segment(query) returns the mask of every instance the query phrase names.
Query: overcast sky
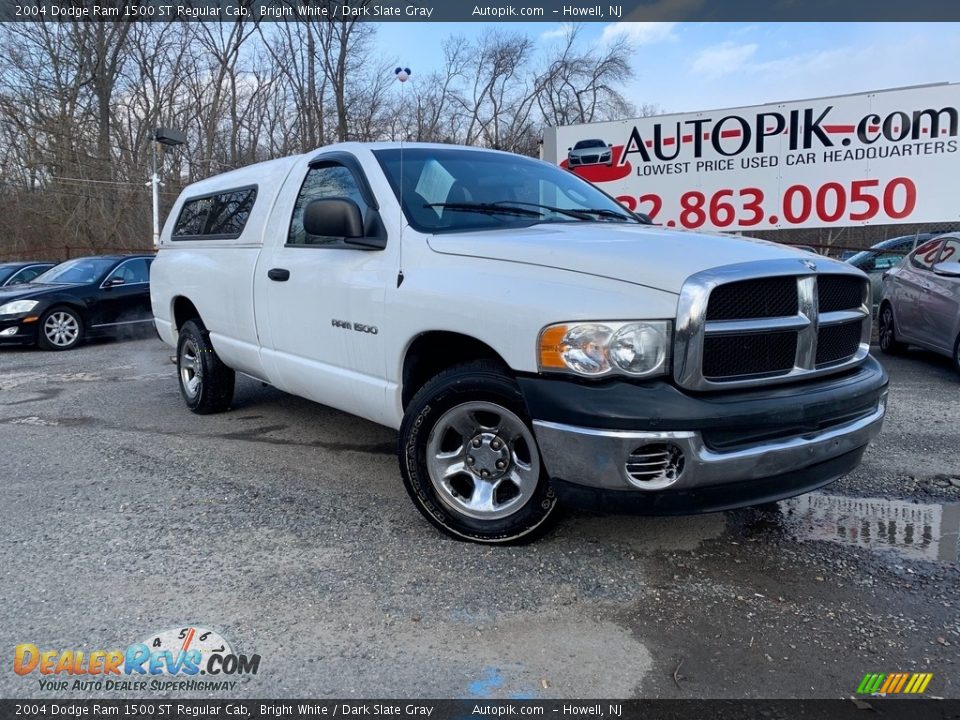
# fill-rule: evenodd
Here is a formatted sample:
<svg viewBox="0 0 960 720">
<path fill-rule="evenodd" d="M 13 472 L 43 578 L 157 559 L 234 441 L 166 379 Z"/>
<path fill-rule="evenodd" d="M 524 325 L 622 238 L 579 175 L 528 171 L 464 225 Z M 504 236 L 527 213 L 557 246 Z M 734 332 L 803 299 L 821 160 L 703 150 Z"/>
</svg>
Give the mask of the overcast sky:
<svg viewBox="0 0 960 720">
<path fill-rule="evenodd" d="M 636 104 L 653 103 L 667 113 L 738 106 L 937 82 L 960 82 L 960 24 L 864 23 L 633 23 L 587 24 L 583 37 L 586 42 L 601 43 L 618 33 L 629 34 L 635 45 L 633 62 L 636 76 L 623 93 Z M 509 23 L 481 23 L 441 24 L 387 23 L 379 25 L 378 38 L 384 55 L 412 68 L 415 81 L 442 63 L 440 40 L 455 33 L 473 37 L 493 28 L 528 34 L 543 48 L 557 42 L 562 29 L 558 24 Z"/>
</svg>

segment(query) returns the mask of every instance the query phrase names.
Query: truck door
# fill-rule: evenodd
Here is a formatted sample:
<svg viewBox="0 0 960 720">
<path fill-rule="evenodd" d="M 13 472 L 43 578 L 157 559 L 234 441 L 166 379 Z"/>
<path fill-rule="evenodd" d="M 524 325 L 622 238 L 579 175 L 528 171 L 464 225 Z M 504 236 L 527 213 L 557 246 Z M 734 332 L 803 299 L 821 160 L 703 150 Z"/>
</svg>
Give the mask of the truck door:
<svg viewBox="0 0 960 720">
<path fill-rule="evenodd" d="M 379 208 L 358 162 L 342 152 L 316 158 L 299 177 L 291 176 L 276 203 L 270 219 L 264 245 L 257 264 L 254 289 L 257 323 L 265 366 L 271 369 L 271 380 L 285 391 L 380 422 L 385 420 L 384 298 L 388 282 L 396 282 L 397 266 L 389 241 L 386 249 L 371 250 L 345 242 L 343 238 L 314 236 L 304 232 L 303 209 L 313 200 L 328 198 L 349 198 L 358 205 L 366 223 Z"/>
</svg>

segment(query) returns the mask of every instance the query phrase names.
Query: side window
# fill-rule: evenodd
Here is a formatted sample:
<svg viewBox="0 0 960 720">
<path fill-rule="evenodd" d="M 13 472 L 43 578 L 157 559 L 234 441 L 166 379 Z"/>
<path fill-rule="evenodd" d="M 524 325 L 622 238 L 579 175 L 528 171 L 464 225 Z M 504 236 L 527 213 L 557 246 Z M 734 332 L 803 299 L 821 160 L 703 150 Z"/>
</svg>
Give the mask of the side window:
<svg viewBox="0 0 960 720">
<path fill-rule="evenodd" d="M 937 262 L 939 263 L 946 262 L 960 262 L 960 239 L 951 237 L 946 239 Z"/>
<path fill-rule="evenodd" d="M 111 274 L 108 280 L 112 280 L 118 278 L 123 280 L 125 285 L 144 283 L 149 282 L 149 259 L 141 258 L 126 261 L 117 267 Z"/>
<path fill-rule="evenodd" d="M 212 201 L 210 197 L 187 201 L 182 208 L 173 232 L 174 237 L 202 236 L 207 215 Z"/>
<path fill-rule="evenodd" d="M 173 238 L 199 238 L 235 239 L 241 235 L 249 217 L 256 198 L 257 190 L 254 186 L 225 192 L 185 201 L 173 230 Z"/>
<path fill-rule="evenodd" d="M 885 271 L 897 266 L 904 257 L 904 253 L 896 251 L 888 251 L 882 253 L 875 258 L 873 264 L 873 270 L 880 271 Z"/>
<path fill-rule="evenodd" d="M 256 191 L 251 189 L 216 195 L 212 198 L 204 231 L 204 235 L 224 235 L 237 237 L 242 233 L 251 212 L 256 195 Z"/>
<path fill-rule="evenodd" d="M 19 283 L 26 283 L 31 281 L 40 274 L 47 268 L 35 266 L 25 268 L 17 272 L 8 280 L 7 284 L 11 285 Z"/>
<path fill-rule="evenodd" d="M 350 170 L 343 165 L 328 163 L 309 168 L 295 203 L 288 235 L 287 245 L 300 245 L 343 247 L 342 239 L 310 235 L 305 232 L 303 225 L 303 215 L 305 207 L 313 200 L 327 198 L 347 198 L 353 200 L 358 206 L 364 218 L 367 214 L 367 205 L 363 198 L 356 179 Z"/>
<path fill-rule="evenodd" d="M 910 257 L 911 265 L 916 268 L 924 270 L 929 270 L 935 262 L 943 240 L 937 239 L 933 239 L 924 243 L 914 250 Z"/>
</svg>

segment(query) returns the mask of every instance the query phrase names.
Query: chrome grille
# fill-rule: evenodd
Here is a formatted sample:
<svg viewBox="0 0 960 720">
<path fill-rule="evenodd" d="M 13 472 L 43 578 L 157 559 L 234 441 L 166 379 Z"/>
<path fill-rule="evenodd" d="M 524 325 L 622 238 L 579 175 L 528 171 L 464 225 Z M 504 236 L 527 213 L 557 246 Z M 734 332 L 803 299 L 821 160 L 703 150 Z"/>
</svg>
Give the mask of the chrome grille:
<svg viewBox="0 0 960 720">
<path fill-rule="evenodd" d="M 856 277 L 837 275 L 833 277 L 828 275 L 818 278 L 818 302 L 819 312 L 823 313 L 844 310 L 851 310 L 859 308 L 863 300 L 863 283 Z"/>
<path fill-rule="evenodd" d="M 765 278 L 735 282 L 719 286 L 711 293 L 706 320 L 713 321 L 784 316 L 795 315 L 798 311 L 798 299 L 795 279 L 790 277 Z"/>
<path fill-rule="evenodd" d="M 797 335 L 796 330 L 772 333 L 707 336 L 704 340 L 703 374 L 707 379 L 716 380 L 732 377 L 788 372 L 794 367 L 797 343 Z"/>
<path fill-rule="evenodd" d="M 708 390 L 787 381 L 834 371 L 859 363 L 868 354 L 870 337 L 869 284 L 859 272 L 849 266 L 821 257 L 814 261 L 788 259 L 726 266 L 691 276 L 681 291 L 675 335 L 674 372 L 678 384 L 689 389 Z"/>
<path fill-rule="evenodd" d="M 819 367 L 843 360 L 855 354 L 859 347 L 861 340 L 861 329 L 862 321 L 856 321 L 819 328 L 818 341 L 816 355 L 816 365 Z"/>
</svg>

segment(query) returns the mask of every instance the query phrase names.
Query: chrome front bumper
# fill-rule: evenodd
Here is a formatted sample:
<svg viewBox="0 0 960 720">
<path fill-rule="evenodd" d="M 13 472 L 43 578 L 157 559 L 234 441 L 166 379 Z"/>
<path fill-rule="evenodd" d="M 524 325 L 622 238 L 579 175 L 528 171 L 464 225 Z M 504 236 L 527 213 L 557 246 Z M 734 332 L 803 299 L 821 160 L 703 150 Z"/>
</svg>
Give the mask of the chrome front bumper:
<svg viewBox="0 0 960 720">
<path fill-rule="evenodd" d="M 773 477 L 817 465 L 864 447 L 880 432 L 886 408 L 886 391 L 873 411 L 853 421 L 816 433 L 765 442 L 725 452 L 717 452 L 706 446 L 700 433 L 695 431 L 623 431 L 595 429 L 534 420 L 534 429 L 544 463 L 550 477 L 580 485 L 607 490 L 636 490 L 650 492 L 661 490 L 683 490 Z M 637 449 L 650 444 L 674 446 L 683 452 L 683 468 L 673 482 L 641 482 L 631 477 L 626 468 L 627 458 Z"/>
</svg>

